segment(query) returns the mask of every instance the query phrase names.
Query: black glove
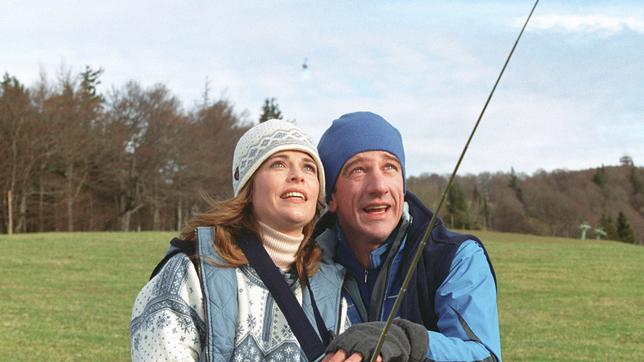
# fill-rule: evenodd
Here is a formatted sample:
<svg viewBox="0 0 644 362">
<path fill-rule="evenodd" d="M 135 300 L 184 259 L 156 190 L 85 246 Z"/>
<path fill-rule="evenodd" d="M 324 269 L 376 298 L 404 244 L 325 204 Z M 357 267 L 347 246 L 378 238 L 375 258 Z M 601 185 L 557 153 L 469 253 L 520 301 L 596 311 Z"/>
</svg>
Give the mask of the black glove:
<svg viewBox="0 0 644 362">
<path fill-rule="evenodd" d="M 394 319 L 393 325 L 400 327 L 404 332 L 409 342 L 411 349 L 409 356 L 409 361 L 416 362 L 425 361 L 429 346 L 429 342 L 427 330 L 424 326 L 405 319 Z"/>
<path fill-rule="evenodd" d="M 382 347 L 380 354 L 385 362 L 403 362 L 419 362 L 425 360 L 428 346 L 427 332 L 424 326 L 402 319 L 397 319 L 390 327 Z M 334 339 L 326 349 L 326 353 L 332 353 L 340 349 L 345 350 L 350 355 L 356 352 L 362 354 L 364 360 L 370 360 L 377 343 L 377 342 L 386 322 L 378 321 L 376 322 L 369 322 L 353 325 L 346 331 Z"/>
</svg>

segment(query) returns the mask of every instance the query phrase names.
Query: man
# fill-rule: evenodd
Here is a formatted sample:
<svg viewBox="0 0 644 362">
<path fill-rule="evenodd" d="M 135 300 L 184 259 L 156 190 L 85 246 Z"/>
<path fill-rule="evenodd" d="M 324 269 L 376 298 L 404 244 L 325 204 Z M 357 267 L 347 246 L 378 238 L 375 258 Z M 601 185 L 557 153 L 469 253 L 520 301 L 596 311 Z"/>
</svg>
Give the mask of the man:
<svg viewBox="0 0 644 362">
<path fill-rule="evenodd" d="M 381 117 L 371 112 L 357 112 L 344 115 L 335 121 L 322 137 L 318 146 L 327 179 L 326 194 L 329 211 L 319 220 L 314 237 L 326 254 L 347 269 L 342 293 L 349 300 L 349 315 L 353 326 L 333 341 L 328 350 L 327 361 L 356 360 L 369 358 L 397 296 L 405 274 L 432 215 L 419 199 L 405 188 L 405 156 L 400 132 Z M 488 255 L 478 238 L 451 232 L 438 220 L 424 251 L 391 331 L 393 336 L 386 341 L 381 354 L 384 359 L 422 361 L 501 361 L 495 277 Z"/>
</svg>

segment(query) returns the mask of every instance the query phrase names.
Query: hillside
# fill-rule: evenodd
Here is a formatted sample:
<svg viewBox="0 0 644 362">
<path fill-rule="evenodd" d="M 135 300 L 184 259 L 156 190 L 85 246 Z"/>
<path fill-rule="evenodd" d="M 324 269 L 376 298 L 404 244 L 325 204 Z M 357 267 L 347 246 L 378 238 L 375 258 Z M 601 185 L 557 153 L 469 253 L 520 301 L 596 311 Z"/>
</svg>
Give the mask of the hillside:
<svg viewBox="0 0 644 362">
<path fill-rule="evenodd" d="M 596 238 L 598 233 L 596 229 L 600 226 L 607 235 L 601 235 L 603 239 L 611 239 L 644 244 L 644 169 L 627 162 L 620 166 L 604 166 L 594 169 L 575 171 L 558 170 L 551 172 L 540 171 L 530 176 L 516 173 L 483 173 L 476 175 L 458 176 L 448 198 L 448 203 L 441 214 L 445 222 L 452 227 L 523 233 L 548 236 L 580 237 L 580 226 L 584 221 L 591 226 L 586 238 Z M 427 205 L 435 206 L 447 182 L 447 176 L 424 174 L 408 179 L 407 187 L 418 195 Z"/>
</svg>

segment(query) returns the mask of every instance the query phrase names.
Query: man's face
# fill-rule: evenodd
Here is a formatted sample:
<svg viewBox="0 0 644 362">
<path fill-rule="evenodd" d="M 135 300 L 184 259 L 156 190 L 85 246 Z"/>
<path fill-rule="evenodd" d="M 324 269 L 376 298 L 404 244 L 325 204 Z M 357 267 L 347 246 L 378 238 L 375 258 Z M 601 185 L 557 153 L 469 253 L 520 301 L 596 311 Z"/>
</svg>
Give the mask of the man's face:
<svg viewBox="0 0 644 362">
<path fill-rule="evenodd" d="M 376 245 L 385 241 L 397 225 L 401 217 L 404 203 L 404 182 L 402 174 L 402 168 L 398 159 L 390 153 L 383 151 L 370 151 L 357 154 L 346 162 L 340 172 L 329 205 L 329 210 L 337 214 L 341 228 L 350 243 L 371 243 Z"/>
</svg>

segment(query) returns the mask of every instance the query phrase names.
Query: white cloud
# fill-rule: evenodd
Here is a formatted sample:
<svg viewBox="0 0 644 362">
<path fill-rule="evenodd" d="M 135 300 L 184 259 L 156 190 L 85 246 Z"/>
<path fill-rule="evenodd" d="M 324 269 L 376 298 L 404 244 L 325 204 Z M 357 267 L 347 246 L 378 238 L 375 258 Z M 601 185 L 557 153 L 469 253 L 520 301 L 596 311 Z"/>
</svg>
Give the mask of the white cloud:
<svg viewBox="0 0 644 362">
<path fill-rule="evenodd" d="M 561 32 L 576 33 L 598 33 L 608 35 L 614 35 L 623 31 L 632 31 L 644 34 L 644 20 L 640 17 L 632 17 L 600 15 L 544 15 L 536 16 L 531 22 L 530 27 L 534 29 L 545 30 L 552 30 Z"/>
</svg>

